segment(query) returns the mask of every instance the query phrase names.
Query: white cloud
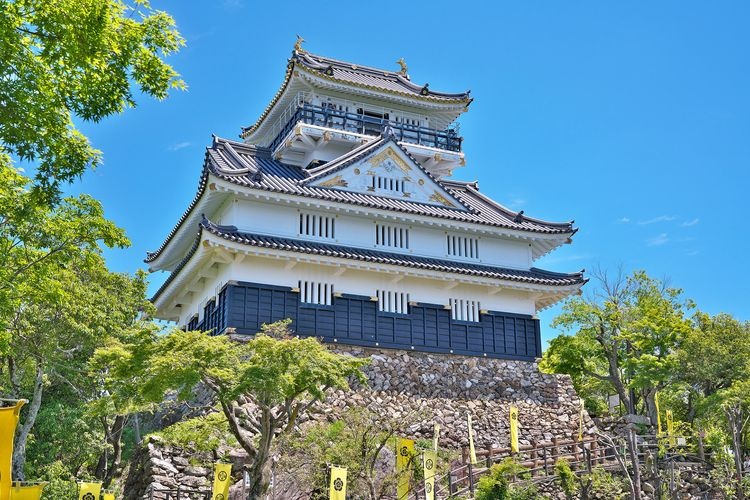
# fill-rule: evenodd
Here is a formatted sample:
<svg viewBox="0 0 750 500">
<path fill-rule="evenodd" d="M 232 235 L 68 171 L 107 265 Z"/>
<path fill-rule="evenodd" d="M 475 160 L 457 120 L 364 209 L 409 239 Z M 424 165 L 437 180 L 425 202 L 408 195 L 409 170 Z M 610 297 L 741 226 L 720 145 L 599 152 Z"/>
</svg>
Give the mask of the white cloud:
<svg viewBox="0 0 750 500">
<path fill-rule="evenodd" d="M 172 145 L 168 147 L 169 152 L 170 151 L 177 151 L 188 147 L 193 143 L 186 141 L 182 142 L 180 142 Z"/>
<path fill-rule="evenodd" d="M 664 222 L 668 222 L 672 221 L 676 219 L 676 216 L 672 216 L 662 215 L 660 216 L 654 217 L 654 218 L 638 222 L 639 225 L 648 225 L 656 223 Z"/>
<path fill-rule="evenodd" d="M 658 246 L 663 245 L 669 242 L 670 240 L 667 233 L 661 233 L 658 235 L 653 237 L 646 240 L 649 247 L 650 246 Z"/>
<path fill-rule="evenodd" d="M 695 219 L 688 221 L 683 222 L 681 225 L 681 226 L 686 227 L 694 226 L 700 222 L 700 220 L 699 218 L 695 218 Z"/>
<path fill-rule="evenodd" d="M 631 220 L 631 219 L 627 217 L 623 217 L 619 219 L 618 218 L 618 222 L 623 223 L 625 224 L 630 222 Z"/>
</svg>

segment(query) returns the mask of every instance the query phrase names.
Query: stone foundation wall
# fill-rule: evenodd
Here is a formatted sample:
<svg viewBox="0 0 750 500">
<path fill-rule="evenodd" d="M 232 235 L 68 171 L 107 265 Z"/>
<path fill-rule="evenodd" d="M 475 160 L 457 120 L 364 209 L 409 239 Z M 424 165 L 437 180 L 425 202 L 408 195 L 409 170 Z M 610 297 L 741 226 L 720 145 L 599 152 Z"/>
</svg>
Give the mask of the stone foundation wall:
<svg viewBox="0 0 750 500">
<path fill-rule="evenodd" d="M 534 362 L 390 350 L 386 351 L 352 347 L 336 349 L 336 351 L 360 357 L 369 357 L 372 363 L 364 369 L 369 381 L 367 388 L 355 384 L 350 392 L 335 391 L 321 408 L 324 413 L 334 413 L 350 406 L 368 406 L 371 410 L 398 417 L 422 412 L 427 414 L 427 418 L 412 425 L 409 430 L 414 438 L 432 438 L 433 423 L 441 424 L 441 446 L 456 448 L 468 445 L 467 414 L 471 412 L 476 436 L 475 446 L 509 446 L 509 409 L 512 404 L 519 409 L 519 439 L 523 445 L 533 441 L 550 441 L 553 437 L 568 438 L 578 433 L 580 401 L 568 376 L 543 374 Z M 584 410 L 584 434 L 595 433 L 596 426 Z"/>
<path fill-rule="evenodd" d="M 476 448 L 509 446 L 509 407 L 514 404 L 519 410 L 520 444 L 549 441 L 554 437 L 569 438 L 578 432 L 580 401 L 568 376 L 542 374 L 535 362 L 481 358 L 396 350 L 383 350 L 335 345 L 331 350 L 359 357 L 369 357 L 372 363 L 363 369 L 368 379 L 368 385 L 353 384 L 351 391 L 333 391 L 325 402 L 317 405 L 311 418 L 317 420 L 331 420 L 350 407 L 365 407 L 385 417 L 404 418 L 408 427 L 407 436 L 416 439 L 432 439 L 434 422 L 441 425 L 440 447 L 455 449 L 468 445 L 467 414 L 472 414 Z M 205 470 L 191 466 L 195 461 L 174 449 L 162 450 L 158 442 L 151 442 L 136 456 L 125 488 L 129 499 L 141 498 L 153 482 L 166 486 L 177 484 L 206 484 L 210 477 Z M 589 434 L 597 430 L 595 425 L 584 411 L 584 433 Z M 233 476 L 241 475 L 241 454 L 235 453 L 236 465 Z"/>
</svg>

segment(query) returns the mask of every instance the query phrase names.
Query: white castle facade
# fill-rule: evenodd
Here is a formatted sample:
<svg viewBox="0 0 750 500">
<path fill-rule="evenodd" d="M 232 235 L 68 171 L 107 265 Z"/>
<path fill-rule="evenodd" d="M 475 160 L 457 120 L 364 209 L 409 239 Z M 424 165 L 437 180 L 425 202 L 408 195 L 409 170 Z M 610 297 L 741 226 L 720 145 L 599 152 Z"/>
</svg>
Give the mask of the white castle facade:
<svg viewBox="0 0 750 500">
<path fill-rule="evenodd" d="M 535 260 L 570 241 L 576 231 L 571 222 L 552 223 L 513 212 L 482 194 L 477 183 L 452 180 L 452 173 L 466 164 L 460 138 L 451 126 L 472 101 L 468 93 L 445 94 L 411 82 L 404 66 L 396 73 L 312 55 L 298 46 L 291 56 L 282 86 L 255 125 L 242 130 L 241 141 L 214 138 L 205 156 L 195 198 L 159 249 L 146 257 L 151 270 L 165 270 L 172 273 L 153 298 L 159 318 L 176 322 L 183 328 L 252 335 L 265 323 L 291 317 L 295 333 L 341 344 L 528 360 L 542 355 L 537 312 L 580 290 L 585 281 L 582 273 L 567 274 L 535 269 Z"/>
</svg>

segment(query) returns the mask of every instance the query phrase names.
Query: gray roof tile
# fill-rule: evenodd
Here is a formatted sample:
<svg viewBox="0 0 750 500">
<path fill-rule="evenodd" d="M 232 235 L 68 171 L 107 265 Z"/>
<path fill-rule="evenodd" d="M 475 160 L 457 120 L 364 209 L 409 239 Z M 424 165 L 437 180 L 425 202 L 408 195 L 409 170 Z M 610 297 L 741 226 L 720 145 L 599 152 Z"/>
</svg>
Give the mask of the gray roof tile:
<svg viewBox="0 0 750 500">
<path fill-rule="evenodd" d="M 418 215 L 492 226 L 532 233 L 556 235 L 572 235 L 577 231 L 573 226 L 573 222 L 555 223 L 532 218 L 510 210 L 480 193 L 476 183 L 446 180 L 435 181 L 462 203 L 464 207 L 454 208 L 365 193 L 353 192 L 335 188 L 308 186 L 304 181 L 310 178 L 309 173 L 299 167 L 288 165 L 272 159 L 269 149 L 215 137 L 213 143 L 207 150 L 198 190 L 190 205 L 158 250 L 147 254 L 146 262 L 153 262 L 164 249 L 182 224 L 188 217 L 206 189 L 208 176 L 211 175 L 241 187 L 313 198 L 334 202 L 347 203 L 376 209 L 391 210 Z"/>
<path fill-rule="evenodd" d="M 219 225 L 203 218 L 196 238 L 191 248 L 164 283 L 153 296 L 152 301 L 159 297 L 189 261 L 199 247 L 203 230 L 228 241 L 250 246 L 370 262 L 381 264 L 422 269 L 448 273 L 463 274 L 530 284 L 562 287 L 580 285 L 586 282 L 583 273 L 558 273 L 535 268 L 522 270 L 493 266 L 452 261 L 441 259 L 366 249 L 288 238 L 284 238 L 239 231 L 235 226 Z"/>
</svg>

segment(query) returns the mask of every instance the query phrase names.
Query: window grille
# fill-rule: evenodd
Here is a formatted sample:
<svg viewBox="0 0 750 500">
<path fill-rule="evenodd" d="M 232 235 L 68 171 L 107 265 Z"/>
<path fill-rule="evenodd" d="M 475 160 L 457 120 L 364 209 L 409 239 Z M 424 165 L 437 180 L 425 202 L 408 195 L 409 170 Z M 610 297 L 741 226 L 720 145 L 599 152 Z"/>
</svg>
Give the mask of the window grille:
<svg viewBox="0 0 750 500">
<path fill-rule="evenodd" d="M 462 257 L 472 259 L 479 259 L 479 239 L 469 237 L 452 235 L 448 234 L 447 237 L 447 251 L 448 255 Z"/>
<path fill-rule="evenodd" d="M 404 292 L 397 292 L 385 290 L 377 290 L 378 307 L 381 312 L 387 312 L 401 314 L 408 314 L 409 294 Z"/>
<path fill-rule="evenodd" d="M 300 302 L 305 303 L 323 305 L 332 305 L 333 295 L 333 284 L 299 280 L 298 284 L 300 292 Z"/>
<path fill-rule="evenodd" d="M 377 191 L 383 191 L 396 194 L 404 194 L 406 182 L 404 180 L 381 176 L 373 176 L 371 180 L 371 189 Z"/>
<path fill-rule="evenodd" d="M 449 304 L 451 308 L 451 315 L 453 320 L 463 321 L 480 322 L 480 301 L 461 299 L 449 299 Z"/>
<path fill-rule="evenodd" d="M 375 224 L 375 237 L 376 245 L 394 248 L 398 248 L 409 249 L 409 229 L 400 227 L 380 224 Z"/>
<path fill-rule="evenodd" d="M 334 239 L 335 237 L 335 217 L 325 216 L 315 214 L 303 213 L 299 213 L 299 234 L 303 236 L 308 236 L 317 238 Z"/>
</svg>

